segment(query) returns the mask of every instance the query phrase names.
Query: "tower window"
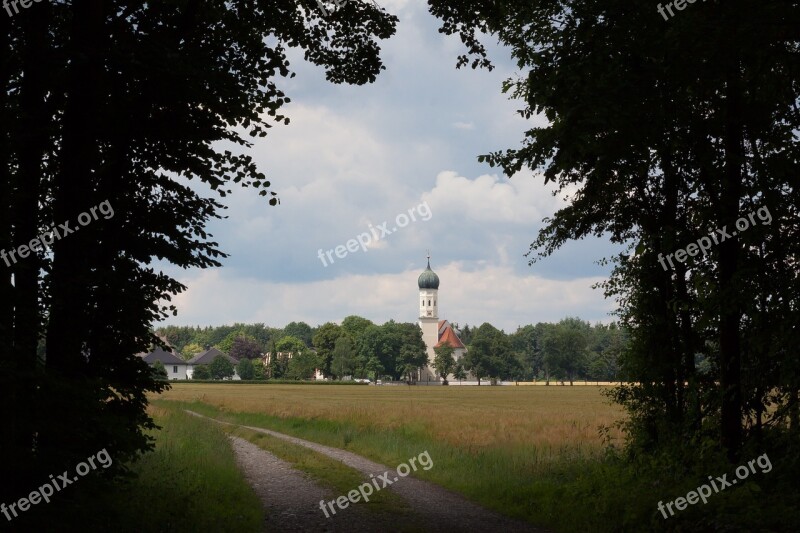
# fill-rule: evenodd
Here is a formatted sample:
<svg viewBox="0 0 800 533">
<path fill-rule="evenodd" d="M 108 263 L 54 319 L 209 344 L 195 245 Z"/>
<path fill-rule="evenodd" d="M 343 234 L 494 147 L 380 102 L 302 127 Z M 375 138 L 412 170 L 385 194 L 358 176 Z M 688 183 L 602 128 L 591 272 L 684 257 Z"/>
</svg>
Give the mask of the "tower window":
<svg viewBox="0 0 800 533">
<path fill-rule="evenodd" d="M 434 307 L 436 304 L 436 300 L 434 300 Z"/>
<path fill-rule="evenodd" d="M 428 300 L 428 306 L 432 305 L 431 304 L 431 300 Z"/>
</svg>

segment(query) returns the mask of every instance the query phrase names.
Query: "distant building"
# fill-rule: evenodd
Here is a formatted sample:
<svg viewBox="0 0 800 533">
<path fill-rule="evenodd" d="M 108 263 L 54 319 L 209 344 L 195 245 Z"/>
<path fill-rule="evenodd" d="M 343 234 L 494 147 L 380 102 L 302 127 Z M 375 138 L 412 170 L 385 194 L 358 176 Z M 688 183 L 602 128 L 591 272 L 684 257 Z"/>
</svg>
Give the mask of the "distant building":
<svg viewBox="0 0 800 533">
<path fill-rule="evenodd" d="M 188 365 L 186 361 L 175 355 L 162 349 L 161 347 L 156 347 L 156 349 L 143 357 L 143 360 L 152 367 L 156 361 L 162 362 L 167 372 L 167 379 L 172 380 L 187 380 L 187 375 Z"/>
<path fill-rule="evenodd" d="M 237 374 L 236 367 L 239 361 L 235 358 L 225 354 L 216 348 L 212 348 L 200 353 L 188 361 L 187 378 L 191 380 L 195 369 L 199 365 L 210 365 L 216 357 L 221 356 L 228 359 L 234 365 L 234 374 L 231 380 L 238 380 L 242 379 Z"/>
<path fill-rule="evenodd" d="M 446 344 L 454 348 L 454 357 L 457 362 L 463 358 L 466 353 L 466 348 L 460 339 L 457 332 L 447 320 L 439 320 L 438 313 L 438 291 L 440 282 L 437 274 L 430 267 L 430 255 L 428 255 L 427 269 L 418 277 L 419 299 L 419 325 L 422 330 L 423 340 L 426 345 L 428 360 L 428 365 L 420 370 L 418 380 L 423 381 L 442 381 L 436 375 L 432 365 L 435 355 L 434 348 Z"/>
</svg>

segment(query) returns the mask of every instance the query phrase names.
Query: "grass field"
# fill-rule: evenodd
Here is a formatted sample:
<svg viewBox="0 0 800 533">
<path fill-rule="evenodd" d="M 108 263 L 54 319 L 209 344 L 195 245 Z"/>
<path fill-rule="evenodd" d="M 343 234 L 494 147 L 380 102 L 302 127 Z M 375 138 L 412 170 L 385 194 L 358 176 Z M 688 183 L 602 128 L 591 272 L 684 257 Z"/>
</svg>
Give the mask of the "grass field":
<svg viewBox="0 0 800 533">
<path fill-rule="evenodd" d="M 372 387 L 360 386 L 324 387 L 285 385 L 199 385 L 181 383 L 160 397 L 164 399 L 190 402 L 199 401 L 233 413 L 258 413 L 285 420 L 293 419 L 333 421 L 357 431 L 415 432 L 432 440 L 469 452 L 501 448 L 535 448 L 538 457 L 560 457 L 565 450 L 590 456 L 600 450 L 599 425 L 610 425 L 624 415 L 619 408 L 611 405 L 601 393 L 601 387 L 510 387 Z"/>
<path fill-rule="evenodd" d="M 598 426 L 612 424 L 623 416 L 618 408 L 609 404 L 599 387 L 401 387 L 269 385 L 179 383 L 159 398 L 222 420 L 272 429 L 325 444 L 350 450 L 392 467 L 427 449 L 436 466 L 417 475 L 462 494 L 488 508 L 541 525 L 576 531 L 585 525 L 585 519 L 563 514 L 563 497 L 568 484 L 591 472 L 602 479 L 604 466 L 598 461 L 604 449 Z"/>
<path fill-rule="evenodd" d="M 605 447 L 598 429 L 625 418 L 621 410 L 607 401 L 600 386 L 396 387 L 244 384 L 197 384 L 176 382 L 171 390 L 153 398 L 156 407 L 175 414 L 185 407 L 220 420 L 269 429 L 354 452 L 392 468 L 423 451 L 428 451 L 435 466 L 412 474 L 463 495 L 488 508 L 554 531 L 783 531 L 800 518 L 791 498 L 785 498 L 757 479 L 714 496 L 706 505 L 691 507 L 666 521 L 655 505 L 687 493 L 712 474 L 720 475 L 727 467 L 723 464 L 703 464 L 697 472 L 654 458 L 628 465 Z M 281 457 L 330 488 L 339 490 L 355 484 L 359 475 L 325 458 L 276 440 L 237 430 L 240 434 Z M 402 503 L 388 499 L 382 508 L 404 511 Z M 777 460 L 773 479 L 777 479 L 782 468 Z M 611 430 L 610 435 L 620 440 L 619 431 Z M 198 429 L 197 440 L 206 438 Z"/>
</svg>

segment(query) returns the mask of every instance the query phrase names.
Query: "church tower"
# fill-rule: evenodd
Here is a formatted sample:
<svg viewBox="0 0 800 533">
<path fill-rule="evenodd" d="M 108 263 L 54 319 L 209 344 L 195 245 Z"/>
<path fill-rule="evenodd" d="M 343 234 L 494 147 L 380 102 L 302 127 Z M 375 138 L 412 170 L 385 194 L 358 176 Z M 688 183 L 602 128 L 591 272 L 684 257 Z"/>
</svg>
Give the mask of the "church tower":
<svg viewBox="0 0 800 533">
<path fill-rule="evenodd" d="M 422 331 L 423 339 L 427 347 L 428 361 L 428 368 L 423 369 L 420 380 L 435 380 L 431 367 L 434 359 L 434 353 L 433 349 L 439 341 L 438 293 L 439 283 L 439 277 L 432 270 L 430 266 L 430 254 L 427 255 L 428 262 L 426 270 L 418 277 L 419 297 L 419 324 Z"/>
</svg>

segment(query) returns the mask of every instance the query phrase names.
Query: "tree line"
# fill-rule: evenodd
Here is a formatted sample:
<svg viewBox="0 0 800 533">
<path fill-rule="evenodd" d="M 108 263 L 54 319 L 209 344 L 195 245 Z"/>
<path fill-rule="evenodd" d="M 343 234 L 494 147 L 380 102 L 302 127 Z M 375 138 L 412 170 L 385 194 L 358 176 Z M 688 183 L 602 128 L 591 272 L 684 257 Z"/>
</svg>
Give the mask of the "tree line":
<svg viewBox="0 0 800 533">
<path fill-rule="evenodd" d="M 363 378 L 411 379 L 412 373 L 427 364 L 426 348 L 418 324 L 389 321 L 378 326 L 366 318 L 353 315 L 345 318 L 340 325 L 329 322 L 313 328 L 304 322 L 293 322 L 282 328 L 273 328 L 260 324 L 238 324 L 215 327 L 165 326 L 155 332 L 165 339 L 187 360 L 212 346 L 239 360 L 238 374 L 243 379 L 310 379 L 317 368 L 327 377 L 338 379 L 348 376 Z M 557 322 L 522 326 L 509 335 L 488 323 L 472 329 L 467 323 L 460 332 L 461 341 L 467 346 L 467 355 L 457 362 L 452 352 L 438 350 L 434 365 L 445 378 L 449 375 L 464 379 L 469 371 L 478 379 L 571 382 L 576 380 L 615 381 L 623 379 L 618 361 L 628 342 L 628 335 L 616 323 L 592 325 L 578 318 L 569 317 Z M 262 358 L 265 353 L 275 354 L 265 368 Z M 208 379 L 204 369 L 195 379 Z"/>
</svg>

